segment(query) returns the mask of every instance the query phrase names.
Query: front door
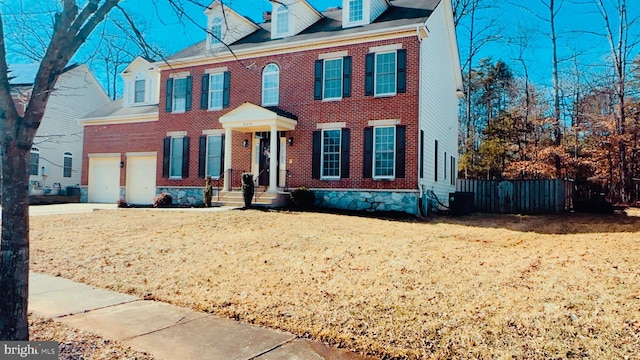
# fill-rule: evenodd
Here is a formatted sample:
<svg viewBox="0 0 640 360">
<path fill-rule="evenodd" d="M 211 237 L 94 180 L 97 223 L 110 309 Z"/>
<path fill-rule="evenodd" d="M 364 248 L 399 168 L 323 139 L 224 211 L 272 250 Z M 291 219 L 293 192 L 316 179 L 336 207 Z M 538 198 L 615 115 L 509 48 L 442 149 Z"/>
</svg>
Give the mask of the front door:
<svg viewBox="0 0 640 360">
<path fill-rule="evenodd" d="M 259 168 L 258 185 L 263 186 L 269 186 L 270 170 L 270 161 L 278 161 L 277 148 L 275 153 L 271 151 L 270 144 L 270 132 L 264 132 L 259 139 L 260 141 Z"/>
</svg>

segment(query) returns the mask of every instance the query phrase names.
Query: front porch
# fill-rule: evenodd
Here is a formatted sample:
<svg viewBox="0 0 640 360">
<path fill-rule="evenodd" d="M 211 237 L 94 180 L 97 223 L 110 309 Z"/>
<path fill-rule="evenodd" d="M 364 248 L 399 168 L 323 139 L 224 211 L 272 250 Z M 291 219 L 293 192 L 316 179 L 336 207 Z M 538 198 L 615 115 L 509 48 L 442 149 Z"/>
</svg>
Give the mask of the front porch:
<svg viewBox="0 0 640 360">
<path fill-rule="evenodd" d="M 245 103 L 218 119 L 225 131 L 224 154 L 224 171 L 221 177 L 222 183 L 221 193 L 229 194 L 233 193 L 232 188 L 242 186 L 233 182 L 237 177 L 238 172 L 251 172 L 254 176 L 257 192 L 259 187 L 264 187 L 266 193 L 275 194 L 287 188 L 286 150 L 291 144 L 291 138 L 287 138 L 286 132 L 294 130 L 297 123 L 297 117 L 276 108 L 266 108 L 250 103 Z M 241 133 L 245 136 L 241 146 L 251 148 L 251 170 L 239 170 L 233 168 L 233 149 L 232 145 L 234 133 Z"/>
</svg>

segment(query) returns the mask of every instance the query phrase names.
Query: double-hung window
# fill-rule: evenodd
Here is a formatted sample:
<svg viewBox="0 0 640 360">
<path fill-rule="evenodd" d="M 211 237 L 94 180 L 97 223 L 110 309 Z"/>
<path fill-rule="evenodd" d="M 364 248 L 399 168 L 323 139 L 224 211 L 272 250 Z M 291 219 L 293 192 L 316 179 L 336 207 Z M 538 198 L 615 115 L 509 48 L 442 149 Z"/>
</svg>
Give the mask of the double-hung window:
<svg viewBox="0 0 640 360">
<path fill-rule="evenodd" d="M 405 177 L 406 135 L 406 126 L 402 125 L 391 126 L 385 125 L 375 126 L 364 128 L 364 151 L 363 178 L 372 178 L 378 180 L 388 180 Z"/>
<path fill-rule="evenodd" d="M 186 136 L 186 131 L 182 134 L 168 134 L 168 137 L 164 138 L 163 169 L 163 177 L 171 179 L 180 179 L 189 177 L 189 137 Z"/>
<path fill-rule="evenodd" d="M 223 21 L 219 18 L 215 18 L 212 22 L 210 38 L 210 44 L 214 45 L 222 43 L 221 42 L 223 37 L 222 30 L 222 25 Z"/>
<path fill-rule="evenodd" d="M 314 100 L 338 100 L 351 96 L 352 59 L 349 55 L 344 57 L 316 60 L 315 65 Z"/>
<path fill-rule="evenodd" d="M 399 50 L 371 53 L 367 54 L 365 65 L 365 95 L 379 97 L 392 96 L 397 94 L 406 92 L 407 64 L 407 57 L 405 49 L 397 49 Z"/>
<path fill-rule="evenodd" d="M 171 138 L 170 158 L 169 175 L 170 178 L 182 178 L 183 176 L 182 170 L 183 158 L 183 148 L 184 138 L 180 137 Z"/>
<path fill-rule="evenodd" d="M 365 0 L 349 0 L 349 9 L 348 7 L 349 13 L 349 22 L 352 23 L 356 23 L 362 21 L 363 21 L 363 1 Z"/>
<path fill-rule="evenodd" d="M 341 155 L 341 129 L 336 129 L 334 130 L 322 130 L 322 160 L 321 179 L 340 179 Z"/>
<path fill-rule="evenodd" d="M 64 152 L 63 163 L 63 177 L 71 177 L 72 171 L 72 162 L 73 156 L 72 158 L 72 153 L 68 152 Z"/>
<path fill-rule="evenodd" d="M 134 102 L 137 103 L 141 103 L 145 102 L 145 80 L 143 79 L 138 79 L 140 80 L 135 80 L 135 86 L 134 84 L 135 89 L 134 96 Z"/>
<path fill-rule="evenodd" d="M 385 178 L 395 178 L 395 155 L 396 141 L 395 126 L 390 126 L 388 127 L 378 127 L 374 128 L 374 160 L 373 177 L 382 179 Z"/>
<path fill-rule="evenodd" d="M 187 81 L 186 78 L 179 78 L 173 80 L 173 107 L 172 112 L 185 112 L 186 108 Z"/>
<path fill-rule="evenodd" d="M 218 110 L 223 108 L 223 102 L 224 80 L 224 73 L 210 74 L 209 85 L 209 110 Z"/>
<path fill-rule="evenodd" d="M 262 106 L 274 106 L 278 105 L 279 101 L 279 67 L 275 64 L 268 64 L 263 71 L 262 86 Z"/>
<path fill-rule="evenodd" d="M 40 152 L 38 148 L 34 147 L 33 146 L 30 153 L 29 170 L 29 175 L 38 175 L 39 165 L 39 158 Z"/>
<path fill-rule="evenodd" d="M 210 175 L 214 178 L 219 178 L 221 174 L 223 159 L 223 136 L 219 135 L 211 135 L 207 137 L 207 147 L 206 170 L 206 175 Z"/>
<path fill-rule="evenodd" d="M 323 94 L 323 99 L 340 99 L 342 96 L 342 79 L 343 61 L 342 57 L 337 59 L 326 60 L 324 61 Z"/>
</svg>

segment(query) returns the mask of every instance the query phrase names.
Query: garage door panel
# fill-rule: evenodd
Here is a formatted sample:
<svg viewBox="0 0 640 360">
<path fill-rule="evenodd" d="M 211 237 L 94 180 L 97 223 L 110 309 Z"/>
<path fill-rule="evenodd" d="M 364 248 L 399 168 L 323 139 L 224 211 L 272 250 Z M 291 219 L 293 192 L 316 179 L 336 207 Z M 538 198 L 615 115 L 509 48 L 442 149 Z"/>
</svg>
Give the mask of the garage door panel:
<svg viewBox="0 0 640 360">
<path fill-rule="evenodd" d="M 88 201 L 99 203 L 116 203 L 119 198 L 120 192 L 120 157 L 97 157 L 95 158 L 89 158 L 89 162 Z"/>
<path fill-rule="evenodd" d="M 130 204 L 143 205 L 152 204 L 156 189 L 156 164 L 157 160 L 156 156 L 132 156 L 127 158 L 126 185 L 127 202 Z"/>
</svg>

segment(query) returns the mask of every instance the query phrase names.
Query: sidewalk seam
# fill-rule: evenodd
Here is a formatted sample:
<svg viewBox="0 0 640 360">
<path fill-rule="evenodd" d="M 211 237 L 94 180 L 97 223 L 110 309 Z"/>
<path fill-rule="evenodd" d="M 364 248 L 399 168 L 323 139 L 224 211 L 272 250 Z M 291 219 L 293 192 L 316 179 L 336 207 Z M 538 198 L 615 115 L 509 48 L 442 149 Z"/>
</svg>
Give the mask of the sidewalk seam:
<svg viewBox="0 0 640 360">
<path fill-rule="evenodd" d="M 150 331 L 148 332 L 136 335 L 126 338 L 120 339 L 120 341 L 126 341 L 130 340 L 151 334 L 165 330 L 171 328 L 192 322 L 194 321 L 203 319 L 208 317 L 212 317 L 214 316 L 208 314 L 204 314 L 203 316 L 192 319 L 182 322 L 178 322 L 168 326 Z"/>
<path fill-rule="evenodd" d="M 251 357 L 246 360 L 254 360 L 281 347 L 285 345 L 294 341 L 300 337 L 295 335 L 293 337 L 278 344 L 269 349 L 266 350 L 256 355 Z"/>
<path fill-rule="evenodd" d="M 51 319 L 60 319 L 65 317 L 72 316 L 89 313 L 97 310 L 104 309 L 117 306 L 134 302 L 142 300 L 137 298 L 131 300 L 122 302 L 120 303 L 108 305 L 87 310 L 81 312 L 64 314 L 59 316 L 51 317 Z"/>
</svg>

